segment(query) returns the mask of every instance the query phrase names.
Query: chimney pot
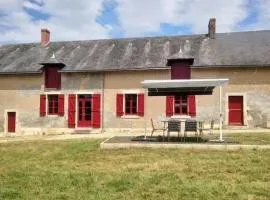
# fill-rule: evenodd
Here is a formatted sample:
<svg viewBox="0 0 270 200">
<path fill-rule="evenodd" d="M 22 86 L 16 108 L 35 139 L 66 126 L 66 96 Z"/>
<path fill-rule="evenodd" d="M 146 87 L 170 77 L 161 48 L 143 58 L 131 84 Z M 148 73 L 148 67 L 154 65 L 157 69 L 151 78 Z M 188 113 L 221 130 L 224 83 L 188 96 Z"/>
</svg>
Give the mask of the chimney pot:
<svg viewBox="0 0 270 200">
<path fill-rule="evenodd" d="M 210 18 L 208 26 L 208 34 L 209 38 L 214 39 L 216 38 L 216 19 L 214 18 Z"/>
<path fill-rule="evenodd" d="M 41 45 L 46 46 L 50 41 L 50 31 L 47 29 L 41 29 Z"/>
</svg>

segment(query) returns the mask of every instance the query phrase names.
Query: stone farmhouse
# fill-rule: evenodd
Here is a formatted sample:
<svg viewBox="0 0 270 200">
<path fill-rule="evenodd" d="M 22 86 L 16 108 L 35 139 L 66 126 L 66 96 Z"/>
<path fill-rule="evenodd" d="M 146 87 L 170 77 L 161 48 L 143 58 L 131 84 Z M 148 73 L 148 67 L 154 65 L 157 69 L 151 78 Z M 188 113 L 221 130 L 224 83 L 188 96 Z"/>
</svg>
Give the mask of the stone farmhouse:
<svg viewBox="0 0 270 200">
<path fill-rule="evenodd" d="M 215 89 L 212 95 L 191 95 L 155 97 L 147 95 L 141 85 L 143 80 L 179 79 L 229 78 L 229 84 L 223 88 L 222 107 L 224 118 L 223 124 L 224 128 L 236 127 L 249 129 L 259 127 L 266 128 L 270 126 L 270 31 L 233 32 L 229 33 L 216 33 L 216 21 L 213 17 L 209 22 L 206 34 L 182 36 L 175 36 L 75 41 L 50 42 L 50 31 L 46 29 L 41 29 L 41 43 L 11 44 L 0 46 L 0 135 L 20 135 L 56 133 L 73 133 L 84 131 L 95 133 L 110 131 L 143 130 L 145 121 L 147 118 L 147 127 L 151 128 L 150 117 L 157 121 L 162 117 L 189 117 L 201 119 L 206 121 L 217 120 L 219 116 L 218 91 Z"/>
</svg>

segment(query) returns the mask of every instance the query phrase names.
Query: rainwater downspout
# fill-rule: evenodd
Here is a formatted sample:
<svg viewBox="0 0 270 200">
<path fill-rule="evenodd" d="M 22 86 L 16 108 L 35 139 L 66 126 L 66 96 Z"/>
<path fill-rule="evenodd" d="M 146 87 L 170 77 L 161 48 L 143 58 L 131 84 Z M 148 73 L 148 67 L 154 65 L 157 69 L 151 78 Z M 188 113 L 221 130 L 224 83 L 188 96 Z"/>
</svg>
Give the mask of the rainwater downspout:
<svg viewBox="0 0 270 200">
<path fill-rule="evenodd" d="M 105 83 L 104 85 L 105 79 L 105 75 L 103 71 L 102 76 L 102 124 L 101 122 L 102 126 L 101 129 L 101 133 L 104 133 L 104 87 Z"/>
</svg>

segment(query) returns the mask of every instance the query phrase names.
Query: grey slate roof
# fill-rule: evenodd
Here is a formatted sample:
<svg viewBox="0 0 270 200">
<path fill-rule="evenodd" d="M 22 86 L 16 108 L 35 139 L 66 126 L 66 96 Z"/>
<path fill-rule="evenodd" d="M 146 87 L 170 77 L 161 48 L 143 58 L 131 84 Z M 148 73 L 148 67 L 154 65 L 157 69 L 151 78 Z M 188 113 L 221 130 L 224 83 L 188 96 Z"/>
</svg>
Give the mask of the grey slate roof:
<svg viewBox="0 0 270 200">
<path fill-rule="evenodd" d="M 178 36 L 164 37 L 135 38 L 82 41 L 58 42 L 51 42 L 47 47 L 42 47 L 40 43 L 20 44 L 13 44 L 0 46 L 0 73 L 22 73 L 39 72 L 42 66 L 38 63 L 43 63 L 48 61 L 54 52 L 57 59 L 66 65 L 61 71 L 107 71 L 121 70 L 144 69 L 167 68 L 166 64 L 168 58 L 185 58 L 194 57 L 194 67 L 225 66 L 249 66 L 253 65 L 260 66 L 270 66 L 270 31 L 254 31 L 252 32 L 217 33 L 216 39 L 210 39 L 205 35 Z"/>
</svg>

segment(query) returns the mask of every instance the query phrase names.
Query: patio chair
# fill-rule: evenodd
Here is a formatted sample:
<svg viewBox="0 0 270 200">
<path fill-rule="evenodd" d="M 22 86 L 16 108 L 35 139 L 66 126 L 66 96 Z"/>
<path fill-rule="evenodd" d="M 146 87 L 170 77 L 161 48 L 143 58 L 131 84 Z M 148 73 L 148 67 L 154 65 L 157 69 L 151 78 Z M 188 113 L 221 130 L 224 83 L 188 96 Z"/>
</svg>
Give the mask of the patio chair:
<svg viewBox="0 0 270 200">
<path fill-rule="evenodd" d="M 179 138 L 181 130 L 181 122 L 180 122 L 176 120 L 169 120 L 168 123 L 168 131 L 167 129 L 168 137 L 168 142 L 169 140 L 170 132 L 177 132 L 178 134 L 178 138 Z"/>
<path fill-rule="evenodd" d="M 190 132 L 195 132 L 195 137 L 197 137 L 197 142 L 198 140 L 198 132 L 197 121 L 195 120 L 187 120 L 186 119 L 185 124 L 184 139 L 184 141 L 187 134 L 185 133 Z"/>
<path fill-rule="evenodd" d="M 199 122 L 199 131 L 200 135 L 204 135 L 204 132 L 207 131 L 209 135 L 212 135 L 213 133 L 214 126 L 214 122 L 213 118 L 210 122 L 210 127 L 208 128 L 204 128 L 204 123 L 203 122 Z"/>
<path fill-rule="evenodd" d="M 151 124 L 152 128 L 151 137 L 152 137 L 155 131 L 162 131 L 163 132 L 163 136 L 164 138 L 164 133 L 166 130 L 166 128 L 165 127 L 161 128 L 162 127 L 157 127 L 155 126 L 152 118 L 151 119 Z"/>
</svg>

